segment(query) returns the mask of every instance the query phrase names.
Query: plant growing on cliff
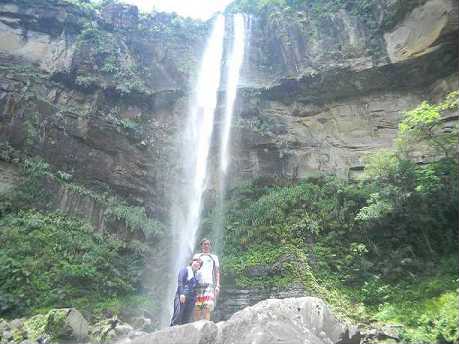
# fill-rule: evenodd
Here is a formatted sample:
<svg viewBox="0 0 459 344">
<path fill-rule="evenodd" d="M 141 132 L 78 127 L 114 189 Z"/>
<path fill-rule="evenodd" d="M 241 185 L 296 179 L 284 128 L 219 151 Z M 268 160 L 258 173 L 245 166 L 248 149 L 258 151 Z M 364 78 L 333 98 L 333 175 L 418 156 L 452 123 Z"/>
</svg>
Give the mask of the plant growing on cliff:
<svg viewBox="0 0 459 344">
<path fill-rule="evenodd" d="M 11 194 L 10 197 L 15 206 L 21 208 L 25 208 L 29 207 L 34 203 L 44 205 L 50 200 L 50 192 L 43 187 L 46 183 L 47 179 L 52 176 L 49 164 L 44 160 L 38 157 L 25 159 L 21 164 L 23 177 L 21 181 Z"/>
<path fill-rule="evenodd" d="M 245 185 L 230 192 L 226 210 L 224 269 L 232 280 L 244 287 L 285 287 L 301 281 L 313 294 L 321 296 L 337 308 L 339 312 L 359 321 L 364 321 L 370 317 L 400 325 L 402 339 L 407 343 L 451 343 L 457 336 L 457 283 L 458 275 L 454 260 L 457 251 L 458 205 L 458 160 L 450 154 L 443 153 L 455 149 L 457 140 L 438 128 L 443 128 L 445 115 L 457 109 L 457 94 L 453 93 L 446 100 L 435 105 L 424 103 L 406 115 L 400 129 L 399 140 L 404 140 L 404 150 L 385 150 L 377 152 L 368 157 L 362 179 L 358 181 L 347 181 L 336 178 L 324 178 L 304 180 L 297 183 L 291 182 Z M 437 140 L 436 132 L 442 137 L 442 144 L 437 146 L 437 152 L 428 163 L 418 164 L 408 159 L 405 151 L 422 141 Z M 290 252 L 299 260 L 305 261 L 311 270 L 303 270 L 305 278 L 292 273 L 288 268 L 279 269 L 275 262 Z M 350 308 L 361 310 L 351 314 L 345 310 Z M 437 130 L 429 129 L 435 123 Z"/>
<path fill-rule="evenodd" d="M 96 303 L 109 297 L 122 295 L 132 292 L 138 283 L 138 270 L 142 270 L 142 259 L 137 256 L 124 256 L 122 243 L 107 237 L 103 238 L 94 232 L 89 225 L 79 220 L 58 214 L 45 214 L 31 210 L 11 213 L 0 219 L 0 243 L 2 247 L 0 254 L 0 278 L 3 282 L 0 287 L 1 307 L 0 311 L 2 315 L 16 316 L 26 314 L 37 308 L 82 306 L 87 309 L 93 307 Z"/>
<path fill-rule="evenodd" d="M 20 158 L 21 155 L 19 151 L 13 147 L 11 145 L 8 141 L 3 141 L 5 142 L 0 142 L 0 160 L 7 162 L 15 162 L 15 163 L 19 162 Z"/>
<path fill-rule="evenodd" d="M 421 255 L 424 251 L 434 256 L 437 251 L 447 252 L 452 247 L 450 239 L 454 235 L 450 223 L 458 220 L 454 213 L 458 206 L 450 201 L 458 194 L 457 175 L 457 159 L 450 158 L 457 145 L 457 128 L 453 126 L 448 126 L 447 130 L 440 130 L 444 125 L 444 112 L 457 110 L 457 92 L 453 92 L 443 101 L 433 106 L 424 102 L 413 110 L 406 112 L 400 126 L 396 150 L 376 152 L 368 158 L 363 177 L 368 186 L 373 190 L 372 196 L 368 201 L 368 205 L 360 210 L 356 219 L 373 232 L 383 228 L 390 228 L 395 237 L 399 236 L 397 232 L 405 233 L 403 237 L 410 237 L 413 252 Z M 419 165 L 408 159 L 410 151 L 421 142 L 426 143 L 435 150 L 430 163 Z M 426 214 L 419 217 L 419 212 Z"/>
<path fill-rule="evenodd" d="M 97 84 L 97 80 L 95 77 L 91 76 L 85 76 L 79 75 L 75 80 L 75 84 L 81 87 L 81 88 L 89 90 L 95 88 Z"/>
<path fill-rule="evenodd" d="M 140 232 L 148 241 L 164 233 L 164 227 L 160 222 L 148 217 L 144 207 L 137 206 L 130 206 L 121 201 L 112 198 L 107 202 L 109 204 L 104 213 L 104 217 L 108 222 L 113 221 L 118 221 L 122 223 L 127 231 L 133 233 Z"/>
<path fill-rule="evenodd" d="M 97 5 L 94 1 L 88 0 L 64 0 L 62 1 L 73 5 L 84 11 L 88 12 L 92 12 L 97 9 L 98 6 Z"/>
<path fill-rule="evenodd" d="M 399 127 L 399 134 L 397 138 L 397 146 L 400 152 L 405 152 L 407 147 L 411 147 L 417 143 L 425 143 L 434 149 L 434 154 L 440 154 L 446 157 L 452 156 L 455 152 L 456 147 L 458 143 L 458 132 L 457 124 L 449 125 L 445 125 L 445 115 L 458 110 L 459 98 L 459 91 L 449 93 L 445 100 L 437 104 L 430 104 L 424 100 L 418 107 L 404 113 L 404 117 Z"/>
<path fill-rule="evenodd" d="M 367 15 L 374 4 L 371 0 L 254 0 L 236 0 L 228 7 L 227 11 L 232 12 L 243 12 L 255 14 L 259 14 L 261 12 L 271 10 L 274 8 L 299 11 L 297 10 L 312 11 L 315 16 L 321 16 L 334 15 L 341 9 L 346 9 L 355 15 Z"/>
<path fill-rule="evenodd" d="M 135 63 L 135 58 L 129 48 L 122 35 L 116 32 L 109 32 L 102 29 L 97 23 L 91 22 L 86 24 L 78 37 L 76 46 L 77 52 L 85 60 L 82 70 L 85 74 L 77 76 L 75 80 L 76 84 L 84 88 L 89 88 L 96 87 L 98 83 L 97 75 L 101 74 L 104 79 L 108 84 L 99 85 L 104 87 L 111 88 L 123 96 L 133 93 L 144 94 L 149 94 L 150 92 L 141 77 L 138 67 Z M 91 72 L 91 76 L 86 75 Z"/>
</svg>

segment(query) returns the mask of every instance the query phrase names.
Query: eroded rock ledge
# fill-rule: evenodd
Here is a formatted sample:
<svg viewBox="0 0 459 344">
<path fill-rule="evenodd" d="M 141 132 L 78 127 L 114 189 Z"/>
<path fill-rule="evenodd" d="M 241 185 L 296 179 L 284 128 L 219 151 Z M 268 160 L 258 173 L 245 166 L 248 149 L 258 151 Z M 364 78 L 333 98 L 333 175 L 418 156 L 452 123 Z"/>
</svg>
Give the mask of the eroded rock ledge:
<svg viewBox="0 0 459 344">
<path fill-rule="evenodd" d="M 198 64 L 211 24 L 183 20 L 168 14 L 157 13 L 144 18 L 131 6 L 113 5 L 95 13 L 89 13 L 58 0 L 47 2 L 0 0 L 0 133 L 14 148 L 44 157 L 54 165 L 82 180 L 96 181 L 141 203 L 146 199 L 167 200 L 165 188 L 174 169 L 174 138 L 183 123 L 189 98 L 189 82 Z M 377 0 L 368 13 L 356 15 L 344 9 L 321 16 L 306 11 L 265 13 L 253 19 L 249 50 L 242 70 L 241 87 L 236 108 L 232 156 L 233 175 L 248 178 L 275 176 L 294 178 L 329 173 L 347 176 L 363 168 L 363 158 L 368 152 L 391 146 L 402 112 L 414 107 L 422 101 L 457 88 L 458 3 L 452 0 L 418 0 L 408 2 Z M 27 122 L 38 122 L 34 138 L 26 132 Z M 448 86 L 439 92 L 434 91 L 442 80 L 448 80 Z M 166 204 L 157 204 L 158 212 L 167 208 Z M 75 163 L 70 163 L 66 157 L 74 157 Z M 27 139 L 34 143 L 28 149 Z"/>
</svg>

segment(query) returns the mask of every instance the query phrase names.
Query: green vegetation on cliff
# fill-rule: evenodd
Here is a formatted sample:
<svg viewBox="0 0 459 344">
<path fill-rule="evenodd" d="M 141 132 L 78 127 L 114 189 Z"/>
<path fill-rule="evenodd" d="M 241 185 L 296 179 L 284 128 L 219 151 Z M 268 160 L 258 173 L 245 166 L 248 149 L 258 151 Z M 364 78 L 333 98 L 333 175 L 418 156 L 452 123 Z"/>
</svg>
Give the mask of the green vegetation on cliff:
<svg viewBox="0 0 459 344">
<path fill-rule="evenodd" d="M 18 315 L 35 311 L 41 308 L 54 307 L 82 307 L 83 309 L 94 308 L 96 303 L 114 296 L 124 295 L 135 290 L 142 268 L 142 257 L 131 254 L 123 255 L 124 243 L 119 241 L 98 235 L 84 222 L 58 214 L 46 214 L 31 210 L 8 214 L 0 219 L 0 241 L 3 247 L 0 254 L 0 278 L 3 282 L 0 292 L 3 315 Z"/>
<path fill-rule="evenodd" d="M 399 1 L 385 4 L 383 1 L 365 0 L 236 0 L 228 6 L 227 11 L 232 12 L 242 12 L 256 14 L 271 11 L 275 8 L 290 11 L 303 11 L 312 13 L 316 16 L 324 16 L 333 15 L 341 10 L 345 10 L 353 15 L 370 18 L 374 16 L 377 11 L 383 8 L 388 10 L 387 14 L 383 19 L 382 24 L 387 28 L 393 25 L 397 17 L 401 17 L 407 12 L 421 3 L 421 1 Z"/>
<path fill-rule="evenodd" d="M 348 9 L 355 14 L 360 14 L 369 10 L 374 1 L 368 0 L 291 0 L 236 0 L 231 4 L 229 9 L 232 11 L 240 11 L 250 13 L 256 13 L 276 7 L 279 8 L 297 10 L 308 10 L 313 11 L 317 15 L 322 15 L 333 14 L 342 9 Z"/>
<path fill-rule="evenodd" d="M 334 177 L 282 182 L 260 180 L 233 190 L 228 197 L 226 208 L 225 243 L 223 268 L 226 285 L 236 284 L 241 287 L 283 287 L 302 282 L 307 293 L 323 297 L 341 316 L 365 323 L 372 320 L 401 325 L 401 336 L 406 343 L 452 343 L 458 336 L 457 284 L 459 276 L 457 270 L 458 226 L 458 161 L 451 152 L 457 146 L 457 128 L 443 130 L 442 117 L 458 109 L 457 91 L 442 103 L 437 105 L 425 103 L 406 113 L 401 125 L 396 150 L 377 152 L 368 158 L 364 173 L 358 181 L 347 181 Z M 433 158 L 429 163 L 417 164 L 409 159 L 411 152 L 421 144 L 429 144 Z"/>
<path fill-rule="evenodd" d="M 160 236 L 163 229 L 161 223 L 147 216 L 144 207 L 130 205 L 125 201 L 108 194 L 97 193 L 71 182 L 73 176 L 62 171 L 54 171 L 48 163 L 39 158 L 26 158 L 4 142 L 0 147 L 0 159 L 22 167 L 22 180 L 15 188 L 1 195 L 0 206 L 0 278 L 3 282 L 0 287 L 0 317 L 16 317 L 45 312 L 51 308 L 75 307 L 90 314 L 96 319 L 106 312 L 115 313 L 141 305 L 153 308 L 152 300 L 139 294 L 146 260 L 150 255 L 149 244 Z M 70 193 L 84 199 L 91 199 L 103 210 L 104 226 L 103 232 L 98 232 L 94 226 L 70 213 L 59 212 L 56 195 L 57 191 Z"/>
</svg>

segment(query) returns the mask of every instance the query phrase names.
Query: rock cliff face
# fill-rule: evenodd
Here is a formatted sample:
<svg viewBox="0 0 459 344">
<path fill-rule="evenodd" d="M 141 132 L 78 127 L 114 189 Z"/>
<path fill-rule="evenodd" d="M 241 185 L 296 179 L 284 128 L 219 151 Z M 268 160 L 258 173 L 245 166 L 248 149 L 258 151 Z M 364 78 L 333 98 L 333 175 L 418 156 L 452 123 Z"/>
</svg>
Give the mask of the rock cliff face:
<svg viewBox="0 0 459 344">
<path fill-rule="evenodd" d="M 30 154 L 40 154 L 59 169 L 72 173 L 79 180 L 112 188 L 140 202 L 149 201 L 161 208 L 169 175 L 166 171 L 174 167 L 173 137 L 183 121 L 186 110 L 189 81 L 197 65 L 209 27 L 208 23 L 196 23 L 161 14 L 143 18 L 134 7 L 110 5 L 98 13 L 73 6 L 63 1 L 37 2 L 1 0 L 0 4 L 1 136 L 13 146 Z M 365 14 L 353 14 L 344 10 L 319 16 L 306 12 L 272 12 L 251 20 L 250 46 L 242 74 L 242 87 L 237 105 L 234 135 L 233 175 L 242 178 L 269 175 L 301 177 L 319 173 L 337 173 L 343 175 L 362 168 L 362 158 L 367 152 L 391 145 L 401 112 L 426 99 L 457 88 L 457 2 L 450 0 L 411 1 L 409 5 L 380 0 Z"/>
<path fill-rule="evenodd" d="M 115 193 L 130 203 L 146 206 L 149 215 L 165 219 L 167 214 L 169 185 L 177 168 L 175 138 L 182 127 L 187 109 L 190 82 L 197 68 L 210 25 L 159 13 L 147 17 L 139 15 L 137 9 L 129 6 L 111 5 L 97 11 L 63 1 L 0 0 L 0 142 L 26 156 L 39 155 L 50 163 L 54 170 L 71 175 L 73 181 L 95 191 Z M 411 1 L 377 0 L 365 11 L 340 10 L 334 13 L 292 12 L 278 10 L 252 18 L 249 47 L 243 68 L 233 131 L 232 166 L 231 182 L 259 176 L 297 178 L 326 173 L 333 173 L 351 177 L 363 169 L 363 158 L 368 152 L 392 145 L 402 112 L 427 99 L 435 100 L 458 87 L 457 70 L 458 52 L 458 3 L 454 0 L 415 0 Z M 55 189 L 57 207 L 76 215 L 89 213 L 97 227 L 103 227 L 99 207 L 75 192 Z M 15 164 L 9 161 L 0 164 L 0 191 L 9 189 L 21 178 Z M 242 304 L 253 304 L 259 297 L 246 297 L 241 290 Z M 239 306 L 231 304 L 226 312 L 232 313 Z"/>
<path fill-rule="evenodd" d="M 0 6 L 1 121 L 0 134 L 3 140 L 18 150 L 30 155 L 40 155 L 58 169 L 71 174 L 77 181 L 99 190 L 112 189 L 136 202 L 157 204 L 154 200 L 161 200 L 168 168 L 164 164 L 174 163 L 169 154 L 172 137 L 171 131 L 180 123 L 183 107 L 178 99 L 184 91 L 180 88 L 187 83 L 188 75 L 177 70 L 180 66 L 180 58 L 189 59 L 194 57 L 182 52 L 193 43 L 182 46 L 175 36 L 175 44 L 162 30 L 171 18 L 158 16 L 143 24 L 149 28 L 135 34 L 129 30 L 140 26 L 137 11 L 130 7 L 107 8 L 100 16 L 63 2 L 9 2 L 1 1 Z M 171 59 L 170 54 L 180 57 Z M 177 64 L 169 66 L 171 60 Z M 164 41 L 173 47 L 166 47 Z"/>
<path fill-rule="evenodd" d="M 257 89 L 256 94 L 243 93 L 239 100 L 240 129 L 237 133 L 236 175 L 254 176 L 261 175 L 286 175 L 292 177 L 302 177 L 319 173 L 335 173 L 345 176 L 363 168 L 362 157 L 373 150 L 391 146 L 402 112 L 413 107 L 422 100 L 434 98 L 457 87 L 457 4 L 452 1 L 425 1 L 411 2 L 411 8 L 402 8 L 400 2 L 377 1 L 368 14 L 354 16 L 343 10 L 333 14 L 317 18 L 305 13 L 284 14 L 288 19 L 273 15 L 256 20 L 253 26 L 249 63 L 242 75 L 244 84 Z"/>
</svg>

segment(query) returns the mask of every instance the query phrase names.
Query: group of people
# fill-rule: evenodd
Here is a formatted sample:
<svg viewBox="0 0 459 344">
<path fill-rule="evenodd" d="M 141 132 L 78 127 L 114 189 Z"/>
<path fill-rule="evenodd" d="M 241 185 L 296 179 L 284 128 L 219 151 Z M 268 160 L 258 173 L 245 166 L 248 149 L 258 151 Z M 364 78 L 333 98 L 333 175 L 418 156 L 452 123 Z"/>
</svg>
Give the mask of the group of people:
<svg viewBox="0 0 459 344">
<path fill-rule="evenodd" d="M 211 243 L 209 239 L 202 239 L 200 243 L 201 252 L 194 255 L 189 265 L 180 269 L 178 276 L 178 284 L 174 300 L 174 312 L 171 321 L 171 326 L 179 325 L 189 323 L 194 319 L 195 321 L 203 319 L 210 320 L 215 304 L 216 299 L 220 291 L 220 278 L 219 261 L 217 256 L 211 253 Z"/>
</svg>

